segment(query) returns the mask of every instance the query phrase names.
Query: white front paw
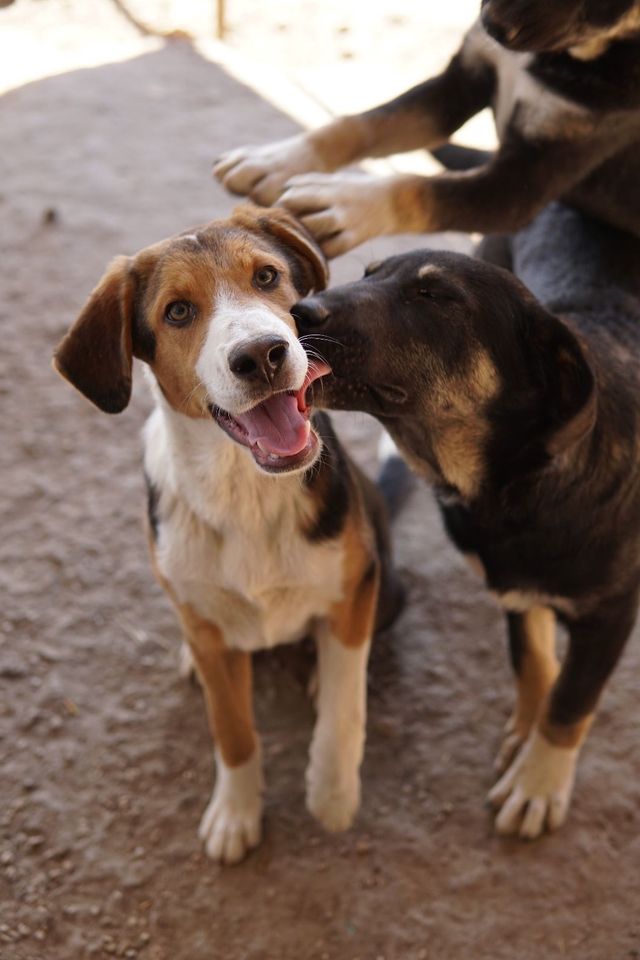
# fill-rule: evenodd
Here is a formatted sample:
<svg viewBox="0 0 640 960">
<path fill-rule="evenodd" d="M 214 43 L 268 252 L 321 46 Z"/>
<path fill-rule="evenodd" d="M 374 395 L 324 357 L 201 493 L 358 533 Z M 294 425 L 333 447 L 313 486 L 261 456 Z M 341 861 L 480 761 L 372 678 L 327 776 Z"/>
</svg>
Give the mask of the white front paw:
<svg viewBox="0 0 640 960">
<path fill-rule="evenodd" d="M 199 837 L 204 842 L 206 852 L 211 859 L 227 864 L 239 863 L 252 848 L 259 844 L 261 838 L 262 804 L 261 792 L 262 786 L 259 750 L 248 762 L 237 768 L 227 767 L 218 755 L 217 764 L 217 779 L 212 798 L 203 815 L 199 829 Z"/>
<path fill-rule="evenodd" d="M 261 146 L 246 146 L 223 154 L 214 164 L 213 173 L 229 191 L 241 195 L 250 195 L 256 202 L 267 205 L 275 203 L 288 179 L 300 173 L 322 168 L 322 162 L 304 134 Z"/>
<path fill-rule="evenodd" d="M 360 778 L 357 772 L 348 775 L 324 775 L 311 765 L 307 773 L 307 809 L 322 825 L 328 832 L 339 832 L 347 830 L 352 824 L 360 804 Z"/>
<path fill-rule="evenodd" d="M 579 749 L 554 746 L 535 729 L 506 772 L 488 794 L 488 800 L 494 806 L 499 808 L 495 821 L 496 831 L 502 835 L 517 834 L 522 838 L 531 839 L 540 836 L 544 829 L 555 830 L 565 822 L 571 798 Z"/>
</svg>

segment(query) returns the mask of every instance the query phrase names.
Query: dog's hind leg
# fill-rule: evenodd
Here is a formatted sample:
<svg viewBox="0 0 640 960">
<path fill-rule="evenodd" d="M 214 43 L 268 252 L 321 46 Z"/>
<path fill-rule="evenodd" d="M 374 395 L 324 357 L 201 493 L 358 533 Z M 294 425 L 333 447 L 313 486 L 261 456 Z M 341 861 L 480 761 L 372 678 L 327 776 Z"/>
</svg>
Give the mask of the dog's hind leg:
<svg viewBox="0 0 640 960">
<path fill-rule="evenodd" d="M 364 750 L 366 715 L 367 664 L 376 611 L 379 577 L 378 565 L 373 561 L 355 584 L 347 582 L 344 600 L 335 605 L 329 618 L 319 626 L 317 635 L 318 657 L 318 714 L 313 736 L 307 773 L 307 806 L 311 813 L 330 831 L 345 830 L 351 825 L 360 803 L 360 767 Z"/>
<path fill-rule="evenodd" d="M 508 613 L 507 618 L 510 658 L 515 675 L 517 690 L 517 701 L 514 711 L 507 724 L 504 740 L 495 763 L 496 770 L 503 771 L 513 758 L 515 753 L 527 738 L 539 715 L 543 704 L 558 673 L 559 667 L 555 651 L 555 615 L 551 609 L 543 607 L 534 607 L 522 613 Z"/>
<path fill-rule="evenodd" d="M 262 776 L 260 746 L 253 722 L 251 661 L 250 654 L 227 647 L 219 628 L 201 618 L 189 605 L 180 604 L 178 610 L 204 692 L 210 728 L 216 745 L 216 782 L 211 800 L 202 818 L 199 834 L 211 859 L 227 863 L 239 862 L 250 849 L 258 844 L 261 836 L 262 798 Z"/>
<path fill-rule="evenodd" d="M 551 830 L 558 828 L 566 819 L 571 797 L 579 753 L 593 718 L 598 699 L 609 676 L 617 663 L 633 625 L 637 608 L 637 596 L 635 591 L 589 615 L 569 624 L 569 643 L 566 657 L 537 722 L 522 749 L 510 767 L 489 794 L 489 800 L 500 809 L 496 817 L 496 829 L 503 834 L 518 834 L 525 838 L 537 837 L 547 828 Z"/>
</svg>

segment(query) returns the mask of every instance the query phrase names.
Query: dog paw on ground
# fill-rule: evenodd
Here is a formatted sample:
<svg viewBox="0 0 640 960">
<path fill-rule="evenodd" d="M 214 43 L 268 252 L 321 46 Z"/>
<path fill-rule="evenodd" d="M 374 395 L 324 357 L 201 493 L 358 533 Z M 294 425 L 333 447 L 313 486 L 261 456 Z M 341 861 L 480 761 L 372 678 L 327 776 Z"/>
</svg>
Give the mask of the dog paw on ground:
<svg viewBox="0 0 640 960">
<path fill-rule="evenodd" d="M 358 774 L 347 777 L 328 777 L 324 775 L 317 775 L 311 767 L 307 775 L 307 809 L 321 824 L 328 832 L 341 832 L 347 830 L 352 824 L 360 804 L 360 782 Z"/>
<path fill-rule="evenodd" d="M 214 164 L 213 173 L 226 189 L 233 193 L 244 196 L 249 196 L 256 202 L 263 205 L 270 205 L 276 202 L 286 183 L 293 176 L 313 170 L 321 170 L 323 166 L 322 161 L 304 135 L 297 135 L 281 141 L 261 146 L 247 146 L 224 153 Z"/>
<path fill-rule="evenodd" d="M 212 860 L 230 865 L 240 862 L 250 850 L 260 844 L 262 829 L 262 781 L 259 756 L 257 751 L 251 760 L 237 768 L 229 768 L 218 757 L 217 766 L 217 779 L 211 800 L 202 817 L 198 833 L 205 846 L 206 853 Z"/>
<path fill-rule="evenodd" d="M 554 746 L 538 732 L 534 730 L 505 773 L 488 794 L 488 802 L 498 809 L 495 820 L 496 831 L 503 836 L 516 834 L 525 839 L 534 839 L 541 835 L 545 829 L 554 830 L 563 824 L 567 816 L 574 782 L 579 749 Z"/>
</svg>

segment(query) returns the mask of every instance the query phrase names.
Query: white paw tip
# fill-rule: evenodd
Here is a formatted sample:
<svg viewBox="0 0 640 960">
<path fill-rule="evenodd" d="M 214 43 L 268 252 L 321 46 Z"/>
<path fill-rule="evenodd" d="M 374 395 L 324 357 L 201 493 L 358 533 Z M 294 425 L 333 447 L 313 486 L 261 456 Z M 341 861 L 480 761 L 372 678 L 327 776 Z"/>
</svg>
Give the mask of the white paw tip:
<svg viewBox="0 0 640 960">
<path fill-rule="evenodd" d="M 238 863 L 254 848 L 261 842 L 261 814 L 241 814 L 219 807 L 212 809 L 210 804 L 203 816 L 198 832 L 200 839 L 204 842 L 206 853 L 212 860 L 229 865 Z"/>
<path fill-rule="evenodd" d="M 342 789 L 309 791 L 307 799 L 307 807 L 310 812 L 328 832 L 334 833 L 346 831 L 353 823 L 360 804 L 360 795 L 359 786 Z"/>
</svg>

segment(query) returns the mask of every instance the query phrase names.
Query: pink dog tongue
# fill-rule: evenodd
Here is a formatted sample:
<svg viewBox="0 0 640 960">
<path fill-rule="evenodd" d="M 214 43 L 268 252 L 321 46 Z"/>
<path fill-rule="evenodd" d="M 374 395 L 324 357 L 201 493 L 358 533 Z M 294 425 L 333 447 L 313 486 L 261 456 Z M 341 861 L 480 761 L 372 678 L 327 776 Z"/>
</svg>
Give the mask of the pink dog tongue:
<svg viewBox="0 0 640 960">
<path fill-rule="evenodd" d="M 309 422 L 298 409 L 298 400 L 296 395 L 283 393 L 273 396 L 246 413 L 235 417 L 236 421 L 246 430 L 250 445 L 258 443 L 262 450 L 275 456 L 292 456 L 303 450 L 307 443 L 310 429 Z"/>
</svg>

